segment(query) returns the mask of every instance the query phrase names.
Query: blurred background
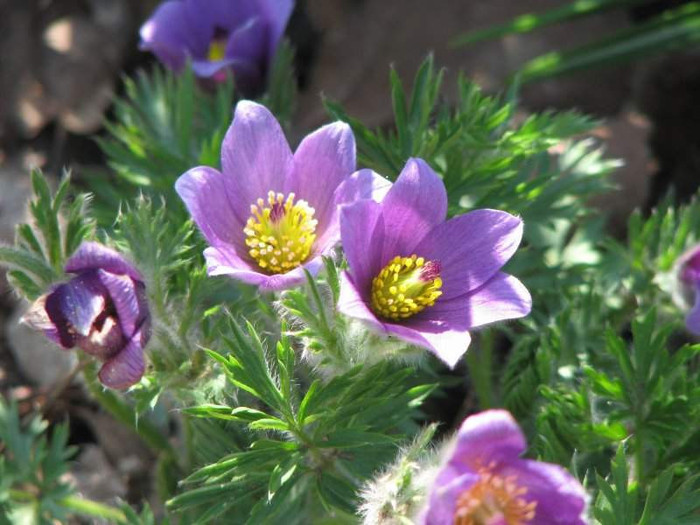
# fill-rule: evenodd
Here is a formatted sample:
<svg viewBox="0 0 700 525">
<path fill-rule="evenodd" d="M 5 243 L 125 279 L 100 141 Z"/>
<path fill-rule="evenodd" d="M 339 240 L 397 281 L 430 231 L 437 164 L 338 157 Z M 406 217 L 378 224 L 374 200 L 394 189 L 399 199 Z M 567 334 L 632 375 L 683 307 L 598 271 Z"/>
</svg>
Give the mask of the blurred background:
<svg viewBox="0 0 700 525">
<path fill-rule="evenodd" d="M 622 238 L 626 219 L 632 208 L 648 209 L 672 188 L 678 200 L 688 200 L 700 184 L 700 47 L 695 47 L 699 31 L 700 3 L 676 0 L 635 1 L 495 0 L 299 0 L 286 33 L 295 50 L 299 93 L 291 137 L 299 137 L 328 120 L 320 98 L 327 97 L 341 103 L 349 114 L 372 127 L 393 123 L 389 84 L 390 64 L 407 84 L 428 52 L 434 54 L 436 65 L 446 68 L 443 97 L 448 105 L 455 94 L 459 71 L 478 82 L 488 93 L 503 90 L 520 70 L 520 111 L 527 112 L 574 108 L 602 119 L 594 134 L 605 146 L 609 156 L 623 159 L 624 165 L 614 177 L 618 188 L 596 203 L 610 218 L 609 228 Z M 89 172 L 107 169 L 96 139 L 122 90 L 122 77 L 156 65 L 154 57 L 138 50 L 138 29 L 159 2 L 139 0 L 0 0 L 0 242 L 12 243 L 15 225 L 23 220 L 30 191 L 29 168 L 40 167 L 56 181 L 65 167 L 79 180 Z M 107 500 L 117 496 L 138 502 L 148 491 L 151 464 L 148 453 L 138 440 L 85 400 L 79 388 L 68 389 L 52 402 L 47 417 L 61 420 L 70 414 L 72 442 L 83 445 L 73 477 L 86 497 Z M 0 393 L 19 400 L 26 413 L 71 369 L 70 354 L 61 352 L 16 322 L 24 311 L 0 278 Z M 552 17 L 526 17 L 509 29 L 497 29 L 522 14 L 553 12 Z M 475 32 L 496 27 L 482 39 Z"/>
</svg>

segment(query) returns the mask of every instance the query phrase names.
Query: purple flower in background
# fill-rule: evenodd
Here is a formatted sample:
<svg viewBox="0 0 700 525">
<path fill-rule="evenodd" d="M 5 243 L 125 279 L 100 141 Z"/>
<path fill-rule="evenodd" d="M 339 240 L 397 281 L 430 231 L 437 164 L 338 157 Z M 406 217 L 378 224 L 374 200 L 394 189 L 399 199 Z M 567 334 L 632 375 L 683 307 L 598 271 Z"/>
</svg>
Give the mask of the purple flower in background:
<svg viewBox="0 0 700 525">
<path fill-rule="evenodd" d="M 84 241 L 67 262 L 65 270 L 76 275 L 73 279 L 57 286 L 50 292 L 37 300 L 23 319 L 30 327 L 43 330 L 48 337 L 65 349 L 77 347 L 104 362 L 99 372 L 99 379 L 105 386 L 116 389 L 124 389 L 139 381 L 145 370 L 143 350 L 150 337 L 150 317 L 143 279 L 138 271 L 118 253 L 97 243 Z"/>
<path fill-rule="evenodd" d="M 692 305 L 686 317 L 686 328 L 692 333 L 700 336 L 700 246 L 695 246 L 679 258 L 677 265 L 678 269 L 678 276 L 681 286 L 681 292 L 684 302 Z"/>
<path fill-rule="evenodd" d="M 222 143 L 222 172 L 203 166 L 191 169 L 177 180 L 175 188 L 210 246 L 204 251 L 209 275 L 227 275 L 265 290 L 281 290 L 305 282 L 304 269 L 316 274 L 322 263 L 321 256 L 329 252 L 339 241 L 338 205 L 359 198 L 375 197 L 386 192 L 389 183 L 370 171 L 364 170 L 355 173 L 355 141 L 349 126 L 340 122 L 324 126 L 303 139 L 296 152 L 292 153 L 278 122 L 264 106 L 248 101 L 241 101 L 236 107 L 234 119 Z"/>
<path fill-rule="evenodd" d="M 360 319 L 378 331 L 427 348 L 452 368 L 466 350 L 470 340 L 469 330 L 494 321 L 523 317 L 531 310 L 531 296 L 519 280 L 499 270 L 510 259 L 520 242 L 522 234 L 522 221 L 506 212 L 486 209 L 474 211 L 446 221 L 447 195 L 442 181 L 422 159 L 410 159 L 381 203 L 366 200 L 342 207 L 340 222 L 342 243 L 350 270 L 342 275 L 339 310 L 346 315 Z"/>
<path fill-rule="evenodd" d="M 426 525 L 585 525 L 588 499 L 585 491 L 579 482 L 561 466 L 537 461 L 522 459 L 518 457 L 526 450 L 526 441 L 518 425 L 509 413 L 503 410 L 490 410 L 468 417 L 462 424 L 452 453 L 437 475 L 421 522 Z"/>
<path fill-rule="evenodd" d="M 227 70 L 232 70 L 237 87 L 244 93 L 250 94 L 259 91 L 263 86 L 273 58 L 293 8 L 293 0 L 170 0 L 161 4 L 140 30 L 141 49 L 153 52 L 165 66 L 179 72 L 190 59 L 193 71 L 198 77 L 220 81 L 225 80 Z"/>
</svg>

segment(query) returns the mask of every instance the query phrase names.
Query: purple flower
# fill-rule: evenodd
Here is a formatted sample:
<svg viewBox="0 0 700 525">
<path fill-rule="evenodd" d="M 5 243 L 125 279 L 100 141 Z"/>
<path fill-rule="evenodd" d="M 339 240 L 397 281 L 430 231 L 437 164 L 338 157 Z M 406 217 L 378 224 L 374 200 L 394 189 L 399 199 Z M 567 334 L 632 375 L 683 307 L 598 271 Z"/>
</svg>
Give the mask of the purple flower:
<svg viewBox="0 0 700 525">
<path fill-rule="evenodd" d="M 557 465 L 519 458 L 526 448 L 526 441 L 518 425 L 509 413 L 503 410 L 490 410 L 466 418 L 459 430 L 455 446 L 448 460 L 440 470 L 433 485 L 427 508 L 423 511 L 422 524 L 428 525 L 585 525 L 588 497 L 581 484 L 565 469 Z"/>
<path fill-rule="evenodd" d="M 389 183 L 367 169 L 355 173 L 355 141 L 349 126 L 339 122 L 325 126 L 304 138 L 293 155 L 279 124 L 265 107 L 249 101 L 241 101 L 236 108 L 233 122 L 222 143 L 222 172 L 202 166 L 189 170 L 177 180 L 175 188 L 210 246 L 204 251 L 209 275 L 227 275 L 265 290 L 280 290 L 305 282 L 304 268 L 314 274 L 322 264 L 321 255 L 328 253 L 339 241 L 338 205 L 359 198 L 375 197 L 386 192 Z"/>
<path fill-rule="evenodd" d="M 263 86 L 273 58 L 293 8 L 293 0 L 170 0 L 161 4 L 152 16 L 140 29 L 141 49 L 153 52 L 164 65 L 179 72 L 190 59 L 194 73 L 199 77 L 219 81 L 225 80 L 228 69 L 233 71 L 237 87 L 245 93 L 255 93 Z"/>
<path fill-rule="evenodd" d="M 700 336 L 700 246 L 695 246 L 680 257 L 677 263 L 678 275 L 683 301 L 692 305 L 686 317 L 686 328 L 692 333 Z"/>
<path fill-rule="evenodd" d="M 499 271 L 519 246 L 522 233 L 522 221 L 506 212 L 486 209 L 477 210 L 446 221 L 447 195 L 442 181 L 422 159 L 410 159 L 381 203 L 366 200 L 342 207 L 340 223 L 342 243 L 350 270 L 342 275 L 339 309 L 342 313 L 362 320 L 375 330 L 427 348 L 452 368 L 466 350 L 470 341 L 469 330 L 491 322 L 525 316 L 531 310 L 531 298 L 526 288 L 515 278 Z"/>
<path fill-rule="evenodd" d="M 143 280 L 139 272 L 117 252 L 93 242 L 84 242 L 66 263 L 65 271 L 76 274 L 73 279 L 57 286 L 50 292 L 37 300 L 23 319 L 31 327 L 43 330 L 48 337 L 66 350 L 76 346 L 104 363 L 99 372 L 99 379 L 107 388 L 124 389 L 139 381 L 145 370 L 143 350 L 150 337 L 150 317 Z"/>
</svg>

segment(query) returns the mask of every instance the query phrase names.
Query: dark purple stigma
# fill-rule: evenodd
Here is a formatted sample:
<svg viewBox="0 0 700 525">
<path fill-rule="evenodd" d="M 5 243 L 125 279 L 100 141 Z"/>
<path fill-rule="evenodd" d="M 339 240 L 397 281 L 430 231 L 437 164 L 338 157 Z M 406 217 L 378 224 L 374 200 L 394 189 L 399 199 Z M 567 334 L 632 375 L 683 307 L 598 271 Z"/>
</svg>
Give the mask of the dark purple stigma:
<svg viewBox="0 0 700 525">
<path fill-rule="evenodd" d="M 432 281 L 440 276 L 441 269 L 441 265 L 439 261 L 429 261 L 422 267 L 421 267 L 419 276 L 420 280 L 424 282 L 428 282 Z"/>
<path fill-rule="evenodd" d="M 284 204 L 277 202 L 275 202 L 272 206 L 270 214 L 270 219 L 273 224 L 277 223 L 284 217 L 286 212 L 285 209 Z"/>
</svg>

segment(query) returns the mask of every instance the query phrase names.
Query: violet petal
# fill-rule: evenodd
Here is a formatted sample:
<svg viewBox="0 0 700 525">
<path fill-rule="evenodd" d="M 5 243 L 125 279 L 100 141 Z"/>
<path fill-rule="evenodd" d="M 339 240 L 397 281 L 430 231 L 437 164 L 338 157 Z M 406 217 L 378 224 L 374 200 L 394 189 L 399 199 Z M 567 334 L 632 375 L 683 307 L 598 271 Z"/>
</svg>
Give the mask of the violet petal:
<svg viewBox="0 0 700 525">
<path fill-rule="evenodd" d="M 411 256 L 416 246 L 428 232 L 445 219 L 447 207 L 447 197 L 443 182 L 423 159 L 411 158 L 408 162 L 382 202 L 385 230 L 384 245 L 381 259 L 388 261 L 395 256 Z"/>
<path fill-rule="evenodd" d="M 437 323 L 441 326 L 447 328 L 466 330 L 501 320 L 521 318 L 530 313 L 532 301 L 529 292 L 517 278 L 503 273 L 499 272 L 478 289 L 458 297 L 446 300 L 440 299 L 431 307 L 427 308 L 418 315 L 406 321 L 409 326 L 423 327 L 430 323 Z"/>
<path fill-rule="evenodd" d="M 695 300 L 694 304 L 692 308 L 688 313 L 685 320 L 686 328 L 692 333 L 696 335 L 700 336 L 700 283 L 696 283 L 695 288 Z"/>
<path fill-rule="evenodd" d="M 243 262 L 229 250 L 210 247 L 205 249 L 204 253 L 207 264 L 207 271 L 209 276 L 227 275 L 251 285 L 258 286 L 261 291 L 276 291 L 299 285 L 306 281 L 304 269 L 308 270 L 313 275 L 317 274 L 323 264 L 321 257 L 313 258 L 302 265 L 284 274 L 267 274 L 254 270 L 248 265 L 244 266 Z"/>
<path fill-rule="evenodd" d="M 107 292 L 94 272 L 86 272 L 57 287 L 46 299 L 46 311 L 53 324 L 57 328 L 60 340 L 60 344 L 66 348 L 72 348 L 75 344 L 75 332 L 83 336 L 89 335 L 92 326 L 96 319 L 105 310 Z"/>
<path fill-rule="evenodd" d="M 138 281 L 143 281 L 143 278 L 139 271 L 119 253 L 103 245 L 96 242 L 85 241 L 81 244 L 73 255 L 68 260 L 65 266 L 65 272 L 77 273 L 93 269 L 100 269 L 112 273 L 120 275 L 127 275 Z"/>
<path fill-rule="evenodd" d="M 381 203 L 392 186 L 390 181 L 370 169 L 363 169 L 355 172 L 337 187 L 334 199 L 336 206 L 350 204 L 359 200 L 370 199 Z"/>
<path fill-rule="evenodd" d="M 340 237 L 340 206 L 353 203 L 358 200 L 371 199 L 380 203 L 391 186 L 391 182 L 369 169 L 365 169 L 356 172 L 342 182 L 336 190 L 333 199 L 335 204 L 330 218 L 324 232 L 317 237 L 315 244 L 315 248 L 318 253 L 325 253 L 338 244 Z"/>
<path fill-rule="evenodd" d="M 580 482 L 561 466 L 537 461 L 519 459 L 505 464 L 497 472 L 505 477 L 515 476 L 515 483 L 528 490 L 523 497 L 528 501 L 536 501 L 535 516 L 531 524 L 536 525 L 587 525 L 586 514 L 588 497 Z"/>
<path fill-rule="evenodd" d="M 382 207 L 377 203 L 370 200 L 363 200 L 348 206 L 342 206 L 340 213 L 340 226 L 344 252 L 355 285 L 364 299 L 368 301 L 372 280 L 382 268 L 384 262 L 381 258 L 381 249 L 383 242 L 385 229 L 382 214 Z"/>
<path fill-rule="evenodd" d="M 523 228 L 522 221 L 513 215 L 497 210 L 481 209 L 451 219 L 435 227 L 415 249 L 416 253 L 427 259 L 440 261 L 441 267 L 441 276 L 443 283 L 441 300 L 447 300 L 478 288 L 495 275 L 498 270 L 511 258 L 520 243 Z"/>
<path fill-rule="evenodd" d="M 145 301 L 139 301 L 139 294 L 143 295 L 143 289 L 139 290 L 138 287 L 144 288 L 141 282 L 137 283 L 130 277 L 125 275 L 121 276 L 98 270 L 98 277 L 107 290 L 115 308 L 116 312 L 122 332 L 127 339 L 130 339 L 142 325 L 148 313 L 142 309 L 145 304 Z"/>
<path fill-rule="evenodd" d="M 433 486 L 429 499 L 429 504 L 424 516 L 420 522 L 424 525 L 452 525 L 455 520 L 456 507 L 457 501 L 461 493 L 470 488 L 480 478 L 477 474 L 450 466 L 446 465 L 440 472 L 434 482 Z"/>
<path fill-rule="evenodd" d="M 270 24 L 269 39 L 269 60 L 272 61 L 276 49 L 283 34 L 293 10 L 294 6 L 294 0 L 260 0 L 258 3 L 261 11 Z"/>
<path fill-rule="evenodd" d="M 335 210 L 334 194 L 339 185 L 355 171 L 355 140 L 350 128 L 346 123 L 337 122 L 322 127 L 305 137 L 294 154 L 294 165 L 285 190 L 296 194 L 297 198 L 306 200 L 315 211 L 315 217 L 318 222 L 317 235 L 322 236 Z"/>
<path fill-rule="evenodd" d="M 105 362 L 99 372 L 98 377 L 102 384 L 110 388 L 117 389 L 126 389 L 139 381 L 143 375 L 145 368 L 141 333 L 137 332 L 129 342 L 117 355 Z"/>
<path fill-rule="evenodd" d="M 233 245 L 243 253 L 247 253 L 244 242 L 245 235 L 243 231 L 247 215 L 240 216 L 242 206 L 237 210 L 232 206 L 226 186 L 226 177 L 215 169 L 202 166 L 191 169 L 179 177 L 175 184 L 176 191 L 185 204 L 190 214 L 209 244 L 213 246 L 228 245 Z M 245 214 L 249 213 L 250 202 L 245 208 Z"/>
<path fill-rule="evenodd" d="M 505 410 L 496 409 L 482 412 L 471 416 L 465 419 L 458 432 L 456 446 L 450 462 L 471 469 L 480 464 L 487 465 L 491 461 L 515 461 L 525 450 L 527 445 L 523 433 L 510 413 Z"/>
<path fill-rule="evenodd" d="M 471 341 L 471 337 L 468 331 L 439 328 L 431 330 L 423 330 L 417 329 L 414 325 L 404 324 L 397 324 L 385 322 L 384 326 L 387 332 L 413 344 L 425 347 L 452 369 L 455 366 L 461 357 L 466 351 Z"/>
<path fill-rule="evenodd" d="M 260 198 L 266 200 L 269 191 L 283 192 L 285 188 L 285 181 L 292 168 L 293 160 L 291 151 L 281 128 L 274 116 L 262 105 L 244 100 L 237 104 L 233 121 L 222 143 L 222 171 L 225 178 L 228 196 L 235 213 L 240 217 L 248 217 L 250 213 L 250 206 Z"/>
<path fill-rule="evenodd" d="M 173 69 L 178 70 L 183 67 L 190 47 L 196 43 L 196 37 L 190 30 L 190 25 L 185 13 L 186 7 L 184 2 L 173 0 L 160 4 L 156 10 L 140 29 L 141 43 L 139 47 L 143 50 L 148 50 L 154 53 L 164 63 Z"/>
<path fill-rule="evenodd" d="M 362 296 L 356 287 L 352 277 L 346 272 L 342 272 L 340 276 L 340 292 L 337 307 L 338 311 L 347 316 L 358 319 L 364 322 L 372 329 L 381 333 L 387 333 L 383 325 L 369 308 Z"/>
</svg>

